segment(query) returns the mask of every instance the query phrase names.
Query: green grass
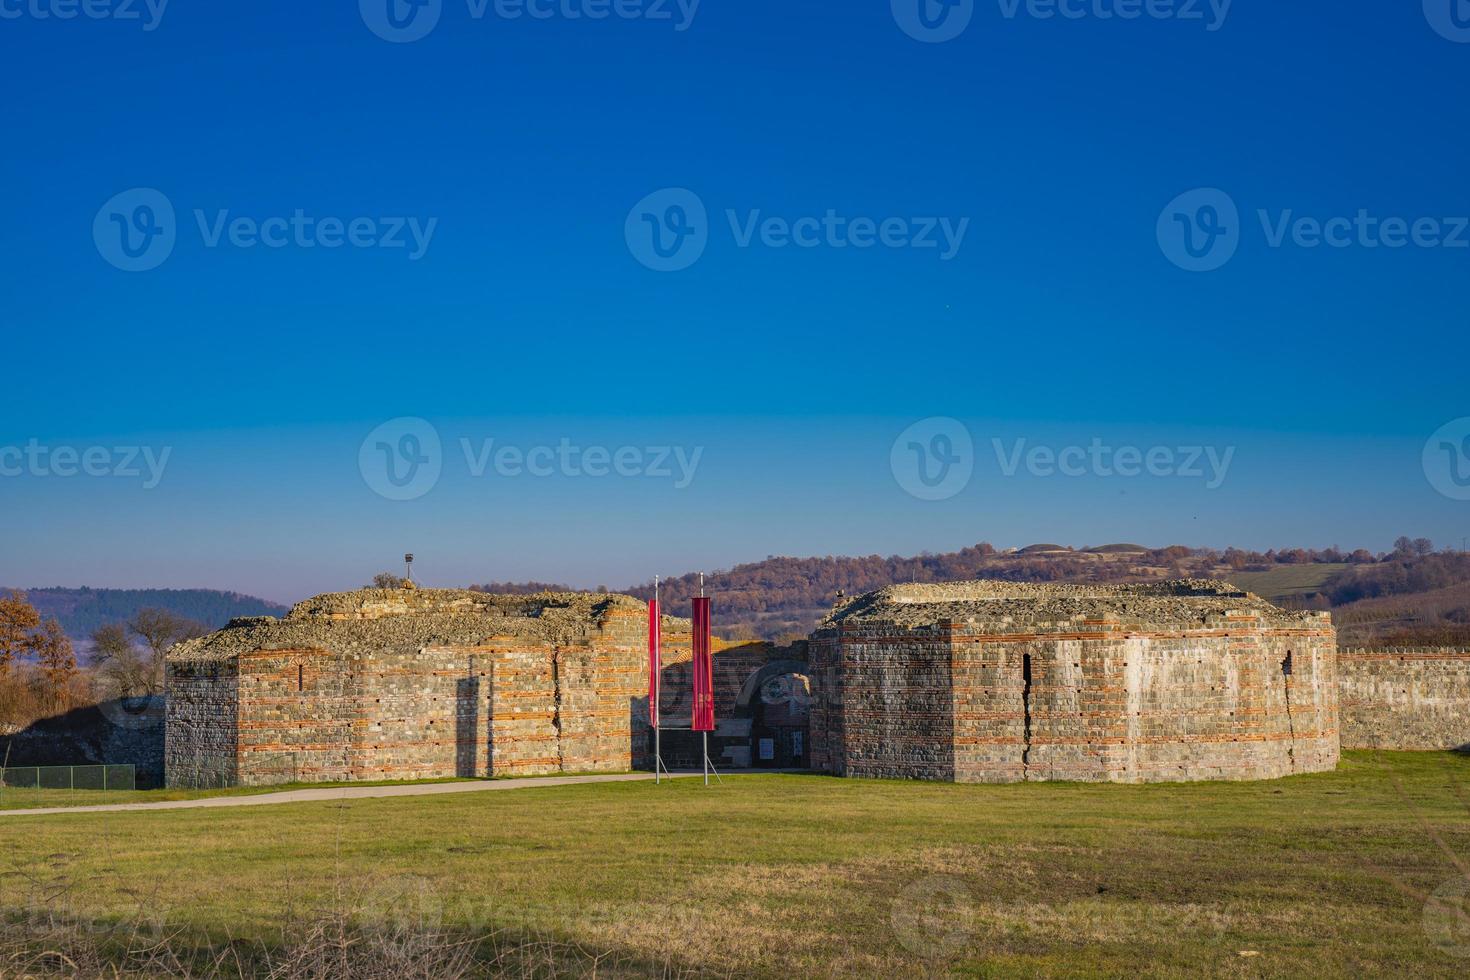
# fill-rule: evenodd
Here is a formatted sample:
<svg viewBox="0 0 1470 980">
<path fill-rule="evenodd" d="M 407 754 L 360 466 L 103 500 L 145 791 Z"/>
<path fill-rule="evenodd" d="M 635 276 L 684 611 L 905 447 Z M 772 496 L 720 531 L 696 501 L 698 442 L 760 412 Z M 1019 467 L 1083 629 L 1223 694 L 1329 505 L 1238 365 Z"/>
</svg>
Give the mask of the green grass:
<svg viewBox="0 0 1470 980">
<path fill-rule="evenodd" d="M 1331 575 L 1353 566 L 1346 564 L 1304 564 L 1279 566 L 1264 572 L 1235 572 L 1228 575 L 1227 580 L 1241 588 L 1268 599 L 1275 599 L 1303 595 L 1318 591 Z"/>
<path fill-rule="evenodd" d="M 1470 860 L 1470 759 L 1447 754 L 1347 753 L 1338 772 L 1263 782 L 1128 786 L 1077 784 L 986 786 L 863 781 L 814 776 L 740 775 L 706 790 L 695 780 L 546 787 L 518 791 L 229 809 L 7 817 L 0 822 L 0 907 L 15 915 L 47 908 L 88 922 L 123 920 L 142 910 L 201 940 L 277 942 L 289 922 L 323 909 L 348 907 L 367 926 L 413 916 L 465 936 L 491 932 L 548 937 L 643 968 L 695 969 L 740 976 L 961 974 L 965 975 L 1464 976 L 1470 961 L 1447 953 L 1424 929 L 1425 899 Z"/>
</svg>

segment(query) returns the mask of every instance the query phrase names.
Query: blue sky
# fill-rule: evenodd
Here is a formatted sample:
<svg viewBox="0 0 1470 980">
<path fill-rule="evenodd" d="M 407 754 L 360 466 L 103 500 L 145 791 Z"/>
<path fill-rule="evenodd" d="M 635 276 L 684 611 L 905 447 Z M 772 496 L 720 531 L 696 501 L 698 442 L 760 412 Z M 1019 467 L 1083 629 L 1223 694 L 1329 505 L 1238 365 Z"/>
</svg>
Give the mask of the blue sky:
<svg viewBox="0 0 1470 980">
<path fill-rule="evenodd" d="M 1432 433 L 1470 413 L 1465 384 L 1468 249 L 1439 245 L 1307 247 L 1312 229 L 1294 225 L 1277 248 L 1271 230 L 1299 218 L 1429 221 L 1423 241 L 1451 239 L 1470 206 L 1466 172 L 1470 47 L 1429 4 L 1234 2 L 1225 16 L 1117 18 L 1118 0 L 1071 4 L 1083 17 L 1040 17 L 1046 6 L 977 0 L 967 29 L 944 43 L 923 43 L 901 29 L 902 1 L 699 3 L 697 10 L 625 0 L 637 17 L 570 18 L 597 0 L 559 0 L 550 18 L 510 17 L 447 0 L 427 37 L 393 44 L 372 33 L 357 3 L 168 4 L 156 20 L 56 18 L 66 0 L 0 0 L 4 131 L 3 318 L 10 371 L 0 396 L 0 474 L 4 447 L 169 449 L 162 478 L 63 476 L 27 463 L 0 477 L 0 583 L 225 586 L 281 599 L 353 585 L 412 549 L 434 585 L 529 577 L 608 585 L 779 554 L 906 553 L 993 542 L 1387 546 L 1401 532 L 1457 542 L 1470 531 L 1470 503 L 1438 490 L 1420 457 Z M 634 447 L 650 469 L 660 447 L 702 450 L 693 478 L 472 472 L 463 447 Z M 1181 470 L 1192 446 L 1235 450 L 1224 480 L 1002 467 L 1018 444 L 1166 449 Z M 386 500 L 365 479 L 358 455 L 370 431 L 400 417 L 424 418 L 441 440 L 439 480 L 415 500 Z M 952 258 L 937 248 L 740 245 L 749 223 L 828 216 L 921 233 L 933 219 L 966 229 Z M 969 480 L 942 500 L 907 493 L 890 450 L 908 425 L 951 417 L 972 439 Z M 1180 194 L 1213 188 L 1238 209 L 1233 254 L 1213 272 L 1186 272 L 1159 234 Z M 399 225 L 433 229 L 425 248 L 249 246 L 209 230 L 235 219 L 266 225 L 299 212 L 312 222 L 367 220 L 372 241 Z M 687 189 L 705 210 L 704 251 L 681 271 L 657 272 L 640 261 L 635 204 L 668 188 Z M 156 190 L 174 211 L 172 252 L 149 272 L 115 268 L 105 230 L 136 217 L 136 188 Z"/>
</svg>

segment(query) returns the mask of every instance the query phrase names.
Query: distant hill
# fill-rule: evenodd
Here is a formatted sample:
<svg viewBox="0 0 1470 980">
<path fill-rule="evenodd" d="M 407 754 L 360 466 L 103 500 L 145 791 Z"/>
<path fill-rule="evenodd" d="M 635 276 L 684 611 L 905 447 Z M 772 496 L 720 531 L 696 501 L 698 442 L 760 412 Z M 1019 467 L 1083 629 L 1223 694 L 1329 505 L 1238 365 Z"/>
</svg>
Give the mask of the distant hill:
<svg viewBox="0 0 1470 980">
<path fill-rule="evenodd" d="M 831 608 L 839 592 L 851 596 L 896 583 L 927 583 L 979 579 L 1025 582 L 1136 582 L 1178 577 L 1223 579 L 1289 608 L 1332 609 L 1345 645 L 1378 644 L 1470 643 L 1470 556 L 1447 552 L 1373 554 L 1363 551 L 1289 549 L 1264 553 L 1176 546 L 1157 548 L 1121 543 L 1078 549 L 1056 544 L 1040 544 L 1007 553 L 983 543 L 956 552 L 907 556 L 772 558 L 706 574 L 706 593 L 716 597 L 716 631 L 727 638 L 788 640 L 805 636 Z M 687 617 L 690 597 L 699 594 L 700 574 L 690 573 L 663 580 L 661 594 L 668 613 Z M 539 583 L 499 583 L 471 588 L 511 593 L 567 588 Z M 616 589 L 644 599 L 653 597 L 652 582 Z"/>
<path fill-rule="evenodd" d="M 1179 546 L 1157 550 L 1073 551 L 1058 545 L 1040 545 L 1042 552 L 1002 553 L 986 542 L 954 552 L 913 556 L 806 557 L 775 557 L 705 574 L 706 593 L 718 596 L 716 631 L 727 638 L 787 640 L 804 637 L 830 610 L 839 592 L 851 596 L 897 583 L 927 583 L 981 579 L 1027 582 L 1086 581 L 1141 581 L 1183 575 L 1208 576 L 1218 567 L 1218 554 Z M 694 572 L 663 580 L 661 593 L 666 610 L 673 615 L 689 616 L 690 598 L 699 594 L 700 574 Z M 470 587 L 489 592 L 518 593 L 546 588 L 541 583 L 499 583 Z M 652 581 L 616 589 L 640 598 L 653 598 Z"/>
<path fill-rule="evenodd" d="M 199 589 L 98 589 L 82 587 L 78 588 L 43 588 L 21 589 L 44 617 L 57 619 L 75 643 L 85 644 L 94 630 L 105 624 L 125 622 L 143 608 L 162 608 L 214 628 L 222 627 L 232 618 L 241 616 L 283 615 L 288 607 L 238 593 Z"/>
</svg>

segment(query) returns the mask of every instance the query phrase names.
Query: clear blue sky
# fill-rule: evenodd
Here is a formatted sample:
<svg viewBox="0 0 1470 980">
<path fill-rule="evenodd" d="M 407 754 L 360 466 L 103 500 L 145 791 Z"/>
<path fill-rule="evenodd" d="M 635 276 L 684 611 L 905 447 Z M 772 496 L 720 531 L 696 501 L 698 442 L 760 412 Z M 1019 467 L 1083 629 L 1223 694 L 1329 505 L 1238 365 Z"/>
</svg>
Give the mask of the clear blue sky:
<svg viewBox="0 0 1470 980">
<path fill-rule="evenodd" d="M 1040 18 L 978 0 L 967 30 L 942 44 L 906 35 L 886 0 L 705 0 L 685 30 L 652 18 L 511 19 L 446 0 L 432 33 L 408 44 L 376 37 L 355 2 L 169 3 L 152 31 L 139 21 L 39 18 L 59 0 L 0 0 L 0 101 L 5 383 L 0 388 L 0 446 L 169 448 L 163 479 L 43 475 L 29 464 L 0 479 L 0 584 L 231 587 L 280 599 L 355 585 L 412 549 L 432 585 L 530 577 L 609 586 L 780 554 L 899 553 L 1033 542 L 1386 547 L 1401 532 L 1457 542 L 1470 531 L 1470 503 L 1436 491 L 1420 459 L 1431 433 L 1466 415 L 1470 247 L 1272 247 L 1258 216 L 1436 219 L 1447 236 L 1470 210 L 1470 46 L 1437 33 L 1419 3 L 1236 0 L 1223 23 L 1147 18 Z M 498 445 L 704 448 L 688 487 L 657 477 L 473 474 L 460 441 Z M 1030 446 L 1234 447 L 1226 479 L 1005 474 L 991 441 Z M 739 217 L 969 220 L 956 256 L 918 248 L 740 247 L 726 211 Z M 436 221 L 422 258 L 404 249 L 210 246 L 196 219 L 292 217 Z M 895 479 L 889 450 L 906 425 L 936 415 L 958 419 L 974 438 L 973 478 L 947 500 L 920 500 Z M 442 439 L 440 480 L 415 500 L 385 500 L 362 475 L 358 451 L 375 426 L 405 415 L 427 420 Z M 1238 251 L 1221 269 L 1189 273 L 1170 261 L 1155 231 L 1170 200 L 1197 188 L 1219 188 L 1239 208 Z M 624 234 L 634 204 L 665 187 L 689 189 L 708 210 L 706 252 L 682 272 L 646 268 Z M 174 251 L 152 271 L 125 272 L 106 261 L 93 230 L 106 201 L 133 188 L 156 188 L 176 211 Z"/>
</svg>

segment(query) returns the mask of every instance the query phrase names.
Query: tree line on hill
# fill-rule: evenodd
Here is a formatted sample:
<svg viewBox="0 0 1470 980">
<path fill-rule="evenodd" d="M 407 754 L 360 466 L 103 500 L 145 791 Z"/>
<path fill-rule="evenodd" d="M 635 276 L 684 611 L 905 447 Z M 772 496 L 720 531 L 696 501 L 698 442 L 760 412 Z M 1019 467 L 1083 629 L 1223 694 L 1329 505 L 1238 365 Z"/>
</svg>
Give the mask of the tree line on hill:
<svg viewBox="0 0 1470 980">
<path fill-rule="evenodd" d="M 45 717 L 61 714 L 73 708 L 117 698 L 158 696 L 164 692 L 166 652 L 177 642 L 209 632 L 208 626 L 163 608 L 140 608 L 126 621 L 101 624 L 90 635 L 91 656 L 81 663 L 73 643 L 57 618 L 46 618 L 26 593 L 13 590 L 0 597 L 0 734 L 11 734 Z"/>
<path fill-rule="evenodd" d="M 56 619 L 74 642 L 84 645 L 95 630 L 104 625 L 129 622 L 143 609 L 165 609 L 183 618 L 218 628 L 234 617 L 283 614 L 287 607 L 254 597 L 232 592 L 203 589 L 112 589 L 81 587 L 77 588 L 29 588 L 24 590 L 30 602 L 44 617 Z"/>
</svg>

